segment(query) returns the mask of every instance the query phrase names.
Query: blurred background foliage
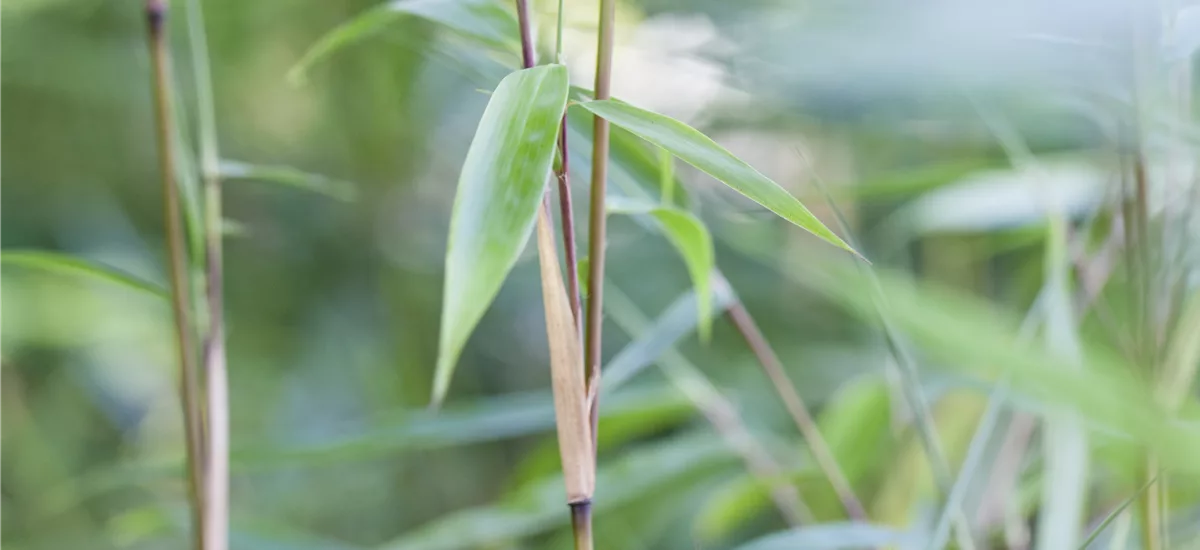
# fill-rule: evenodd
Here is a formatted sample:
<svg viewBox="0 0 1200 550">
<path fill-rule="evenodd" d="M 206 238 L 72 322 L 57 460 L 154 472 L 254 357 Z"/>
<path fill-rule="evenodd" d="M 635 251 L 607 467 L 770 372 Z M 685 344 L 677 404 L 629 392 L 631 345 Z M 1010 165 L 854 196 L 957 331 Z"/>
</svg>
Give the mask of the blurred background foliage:
<svg viewBox="0 0 1200 550">
<path fill-rule="evenodd" d="M 1190 376 L 1174 379 L 1183 405 L 1171 407 L 1149 372 L 1195 372 L 1198 331 L 1197 129 L 1192 102 L 1200 7 L 1177 2 L 1096 1 L 836 2 L 640 0 L 619 2 L 614 96 L 694 124 L 799 197 L 833 228 L 840 210 L 871 267 L 840 254 L 681 163 L 677 172 L 685 202 L 714 232 L 718 267 L 774 346 L 874 523 L 899 531 L 844 530 L 845 513 L 745 343 L 722 316 L 708 344 L 697 341 L 688 273 L 667 242 L 639 218 L 612 218 L 605 356 L 622 360 L 628 379 L 604 395 L 596 517 L 599 548 L 732 548 L 789 526 L 771 491 L 792 491 L 825 530 L 759 540 L 752 548 L 817 548 L 830 540 L 923 547 L 944 537 L 944 520 L 960 512 L 978 548 L 1028 547 L 1049 485 L 1044 419 L 1075 414 L 1090 435 L 1080 539 L 1140 486 L 1139 460 L 1151 451 L 1168 467 L 1171 547 L 1192 548 L 1200 531 L 1200 434 Z M 446 230 L 458 171 L 490 88 L 518 64 L 509 3 L 490 0 L 406 0 L 327 55 L 304 57 L 327 32 L 377 6 L 368 0 L 253 2 L 206 0 L 204 6 L 226 183 L 226 273 L 233 439 L 232 546 L 239 549 L 334 549 L 567 548 L 570 542 L 558 466 L 537 269 L 528 250 L 467 346 L 444 410 L 426 411 L 436 348 Z M 186 541 L 181 428 L 174 386 L 169 309 L 154 292 L 164 284 L 164 250 L 142 6 L 135 0 L 9 0 L 3 4 L 2 140 L 7 146 L 3 219 L 3 545 L 20 549 L 181 548 Z M 1120 207 L 1140 157 L 1149 181 L 1147 253 L 1153 288 L 1145 301 L 1130 276 Z M 612 185 L 621 196 L 656 197 L 661 166 L 653 148 L 617 130 Z M 584 95 L 595 63 L 596 0 L 567 2 L 564 60 Z M 183 3 L 171 19 L 181 121 L 196 128 Z M 590 118 L 571 110 L 572 171 L 581 221 L 590 159 Z M 1096 547 L 1138 548 L 1137 523 L 1126 510 L 1101 534 Z M 1156 371 L 1138 360 L 1132 341 L 1146 317 L 1157 337 Z M 552 51 L 556 2 L 534 1 L 543 58 Z M 946 464 L 928 461 L 921 425 L 932 428 Z M 107 266 L 144 285 L 94 276 L 93 265 Z M 31 251 L 61 252 L 89 262 L 71 266 Z M 764 477 L 747 455 L 774 465 Z"/>
</svg>

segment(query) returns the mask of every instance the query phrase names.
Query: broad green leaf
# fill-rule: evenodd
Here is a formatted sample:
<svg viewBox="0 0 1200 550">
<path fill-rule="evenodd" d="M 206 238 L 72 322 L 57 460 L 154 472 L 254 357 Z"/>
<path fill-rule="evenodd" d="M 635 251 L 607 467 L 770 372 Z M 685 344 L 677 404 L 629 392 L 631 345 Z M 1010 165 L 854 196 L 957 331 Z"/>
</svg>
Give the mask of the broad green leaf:
<svg viewBox="0 0 1200 550">
<path fill-rule="evenodd" d="M 765 536 L 738 547 L 737 550 L 791 550 L 795 549 L 816 550 L 854 550 L 908 544 L 917 539 L 913 534 L 875 525 L 855 523 L 835 523 L 808 526 Z"/>
<path fill-rule="evenodd" d="M 597 100 L 577 104 L 589 111 L 665 149 L 686 162 L 705 172 L 787 220 L 828 242 L 840 248 L 857 253 L 823 224 L 798 200 L 774 182 L 695 129 L 669 117 L 637 108 L 616 100 Z"/>
<path fill-rule="evenodd" d="M 160 285 L 125 273 L 111 267 L 65 254 L 47 251 L 27 250 L 10 250 L 0 252 L 0 266 L 14 266 L 76 276 L 81 276 L 116 284 L 137 291 L 160 297 L 167 297 L 167 291 Z"/>
<path fill-rule="evenodd" d="M 559 125 L 566 102 L 568 79 L 565 66 L 545 65 L 512 73 L 503 79 L 491 97 L 466 156 L 452 211 L 446 262 L 446 275 L 438 357 L 433 392 L 433 403 L 440 403 L 446 394 L 454 367 L 469 336 L 496 295 L 528 239 L 551 167 Z"/>
<path fill-rule="evenodd" d="M 568 523 L 569 515 L 562 499 L 562 479 L 557 476 L 534 485 L 499 503 L 455 512 L 380 546 L 378 550 L 453 550 L 486 547 L 541 534 Z M 732 456 L 726 448 L 706 434 L 691 434 L 625 453 L 612 463 L 603 465 L 597 473 L 597 486 L 604 488 L 603 498 L 596 499 L 593 508 L 598 517 L 596 522 L 602 522 L 606 514 L 654 494 L 679 490 L 694 483 L 697 478 L 732 463 Z"/>
<path fill-rule="evenodd" d="M 512 13 L 496 0 L 394 0 L 371 9 L 327 33 L 310 48 L 288 74 L 288 79 L 293 82 L 303 81 L 306 72 L 311 66 L 345 46 L 379 32 L 400 17 L 407 15 L 420 17 L 444 26 L 478 43 L 505 51 L 516 51 L 518 31 L 516 19 Z"/>
<path fill-rule="evenodd" d="M 707 229 L 700 220 L 690 213 L 680 209 L 651 203 L 616 197 L 612 197 L 607 200 L 607 209 L 611 213 L 636 215 L 640 214 L 652 216 L 658 223 L 663 232 L 684 260 L 696 291 L 696 295 L 699 334 L 702 340 L 707 340 L 711 332 L 712 314 L 710 282 L 715 263 L 712 239 Z"/>
<path fill-rule="evenodd" d="M 221 177 L 226 180 L 243 180 L 260 181 L 290 186 L 310 191 L 343 201 L 352 201 L 358 196 L 354 184 L 302 171 L 288 166 L 269 166 L 257 165 L 231 160 L 223 160 L 220 165 Z"/>
</svg>

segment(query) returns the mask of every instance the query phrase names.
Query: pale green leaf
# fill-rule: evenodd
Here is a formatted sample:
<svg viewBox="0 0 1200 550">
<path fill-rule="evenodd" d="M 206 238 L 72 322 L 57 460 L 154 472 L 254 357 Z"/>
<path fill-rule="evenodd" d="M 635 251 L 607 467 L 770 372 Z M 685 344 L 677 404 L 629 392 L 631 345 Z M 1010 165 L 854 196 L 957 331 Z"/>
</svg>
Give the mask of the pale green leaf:
<svg viewBox="0 0 1200 550">
<path fill-rule="evenodd" d="M 565 108 L 568 85 L 567 69 L 560 65 L 545 65 L 512 73 L 503 79 L 491 97 L 466 156 L 452 211 L 446 262 L 446 273 L 438 357 L 433 394 L 435 405 L 444 398 L 456 363 L 469 336 L 496 295 L 528 239 L 551 167 L 560 121 Z"/>
<path fill-rule="evenodd" d="M 357 197 L 357 191 L 353 183 L 332 179 L 321 175 L 305 172 L 288 166 L 271 166 L 257 165 L 231 160 L 223 160 L 220 165 L 220 176 L 226 180 L 240 180 L 259 181 L 284 185 L 306 190 L 344 201 L 352 201 Z"/>
<path fill-rule="evenodd" d="M 302 58 L 288 73 L 288 79 L 293 82 L 303 81 L 306 72 L 311 66 L 345 46 L 379 32 L 399 18 L 407 15 L 420 17 L 439 24 L 483 45 L 507 51 L 515 51 L 518 32 L 516 20 L 512 13 L 496 0 L 395 0 L 373 8 L 328 32 L 307 51 Z"/>
<path fill-rule="evenodd" d="M 873 548 L 911 543 L 915 538 L 912 534 L 877 525 L 854 523 L 832 523 L 808 526 L 765 536 L 741 546 L 736 550 L 791 550 L 795 549 L 816 550 L 845 550 Z"/>
<path fill-rule="evenodd" d="M 816 218 L 803 204 L 777 184 L 697 130 L 669 117 L 634 107 L 623 102 L 612 100 L 596 100 L 577 104 L 589 111 L 668 151 L 688 163 L 705 172 L 787 220 L 838 247 L 853 252 L 854 250 Z"/>
<path fill-rule="evenodd" d="M 603 369 L 603 379 L 602 392 L 607 395 L 614 391 L 646 367 L 652 364 L 675 345 L 677 341 L 696 327 L 698 316 L 696 311 L 698 302 L 696 291 L 689 291 L 675 300 L 654 322 L 649 328 L 637 334 L 637 338 L 620 351 Z M 735 298 L 724 284 L 715 286 L 715 301 L 712 305 L 712 314 L 722 313 Z"/>
<path fill-rule="evenodd" d="M 56 252 L 31 250 L 11 250 L 0 252 L 0 265 L 13 266 L 75 276 L 80 276 L 115 284 L 126 288 L 160 297 L 167 297 L 167 291 L 160 285 L 120 271 L 111 267 L 87 260 Z"/>
<path fill-rule="evenodd" d="M 711 332 L 712 316 L 711 278 L 715 262 L 712 239 L 707 229 L 699 219 L 687 211 L 667 206 L 624 198 L 610 197 L 606 205 L 609 212 L 624 214 L 652 216 L 675 249 L 679 252 L 686 265 L 696 291 L 696 295 L 699 334 L 702 340 L 707 340 Z"/>
</svg>

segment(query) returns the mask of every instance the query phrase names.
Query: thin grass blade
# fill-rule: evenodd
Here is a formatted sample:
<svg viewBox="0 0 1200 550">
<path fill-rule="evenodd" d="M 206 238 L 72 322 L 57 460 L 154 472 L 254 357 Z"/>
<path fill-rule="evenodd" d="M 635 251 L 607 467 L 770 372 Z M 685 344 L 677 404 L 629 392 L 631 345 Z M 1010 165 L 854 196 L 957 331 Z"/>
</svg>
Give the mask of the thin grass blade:
<svg viewBox="0 0 1200 550">
<path fill-rule="evenodd" d="M 227 159 L 220 162 L 220 174 L 223 180 L 230 181 L 234 180 L 259 181 L 293 187 L 324 195 L 342 201 L 349 202 L 357 199 L 357 189 L 354 183 L 334 179 L 321 175 L 307 172 L 288 166 L 276 166 L 258 165 Z"/>
<path fill-rule="evenodd" d="M 167 290 L 160 285 L 123 272 L 115 268 L 95 262 L 56 252 L 32 250 L 0 250 L 0 265 L 26 268 L 73 276 L 79 276 L 118 285 L 129 289 L 162 298 L 168 297 Z"/>
</svg>

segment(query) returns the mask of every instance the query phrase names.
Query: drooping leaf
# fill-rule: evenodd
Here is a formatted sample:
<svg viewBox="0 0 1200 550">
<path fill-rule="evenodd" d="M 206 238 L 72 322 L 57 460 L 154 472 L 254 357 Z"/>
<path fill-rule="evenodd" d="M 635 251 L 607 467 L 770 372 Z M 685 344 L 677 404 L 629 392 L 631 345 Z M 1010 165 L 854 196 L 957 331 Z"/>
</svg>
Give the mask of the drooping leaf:
<svg viewBox="0 0 1200 550">
<path fill-rule="evenodd" d="M 686 162 L 710 175 L 787 220 L 835 246 L 858 254 L 854 250 L 816 218 L 803 204 L 777 184 L 697 130 L 669 117 L 634 107 L 623 102 L 612 100 L 596 100 L 577 104 L 589 111 L 665 149 Z"/>
<path fill-rule="evenodd" d="M 491 97 L 467 154 L 454 201 L 446 261 L 446 276 L 438 356 L 433 393 L 434 404 L 444 399 L 455 366 L 467 339 L 498 292 L 529 236 L 551 167 L 560 119 L 565 108 L 568 83 L 566 68 L 560 65 L 545 65 L 512 73 L 503 79 Z"/>
<path fill-rule="evenodd" d="M 609 212 L 624 214 L 642 214 L 651 216 L 657 221 L 665 236 L 680 254 L 686 265 L 695 289 L 699 333 L 702 340 L 707 340 L 711 332 L 712 314 L 710 282 L 715 262 L 714 249 L 711 236 L 702 222 L 689 212 L 680 209 L 648 202 L 616 197 L 610 197 L 606 205 Z"/>
<path fill-rule="evenodd" d="M 111 267 L 87 260 L 55 252 L 31 250 L 0 250 L 0 265 L 20 267 L 89 278 L 117 284 L 126 288 L 165 299 L 168 291 L 159 284 L 144 280 Z"/>
<path fill-rule="evenodd" d="M 226 180 L 244 180 L 261 181 L 294 187 L 325 195 L 341 201 L 354 201 L 357 195 L 357 191 L 353 183 L 332 179 L 321 175 L 305 172 L 288 166 L 268 166 L 251 164 L 227 159 L 221 162 L 220 167 L 221 177 Z"/>
<path fill-rule="evenodd" d="M 595 461 L 584 372 L 580 332 L 575 322 L 560 269 L 551 219 L 545 206 L 538 209 L 537 240 L 548 343 L 557 432 L 568 503 L 590 501 L 594 489 Z"/>
<path fill-rule="evenodd" d="M 306 72 L 311 66 L 345 46 L 379 32 L 399 18 L 408 15 L 420 17 L 439 24 L 483 45 L 506 51 L 515 51 L 518 33 L 516 20 L 513 14 L 496 0 L 394 0 L 371 9 L 328 32 L 307 51 L 302 58 L 288 73 L 288 80 L 295 82 L 302 81 Z"/>
<path fill-rule="evenodd" d="M 857 523 L 832 523 L 808 526 L 765 536 L 740 546 L 737 550 L 790 550 L 795 549 L 816 550 L 853 550 L 909 544 L 916 538 L 913 534 L 876 525 Z"/>
<path fill-rule="evenodd" d="M 416 529 L 379 547 L 379 550 L 457 550 L 508 542 L 543 533 L 568 523 L 569 515 L 562 501 L 562 480 L 557 476 L 530 487 L 499 503 L 455 512 Z M 605 488 L 604 497 L 596 500 L 593 506 L 598 522 L 602 522 L 606 513 L 652 494 L 675 490 L 692 483 L 699 476 L 732 463 L 732 457 L 728 450 L 706 434 L 691 434 L 626 453 L 612 463 L 603 465 L 597 473 L 597 486 Z"/>
</svg>

